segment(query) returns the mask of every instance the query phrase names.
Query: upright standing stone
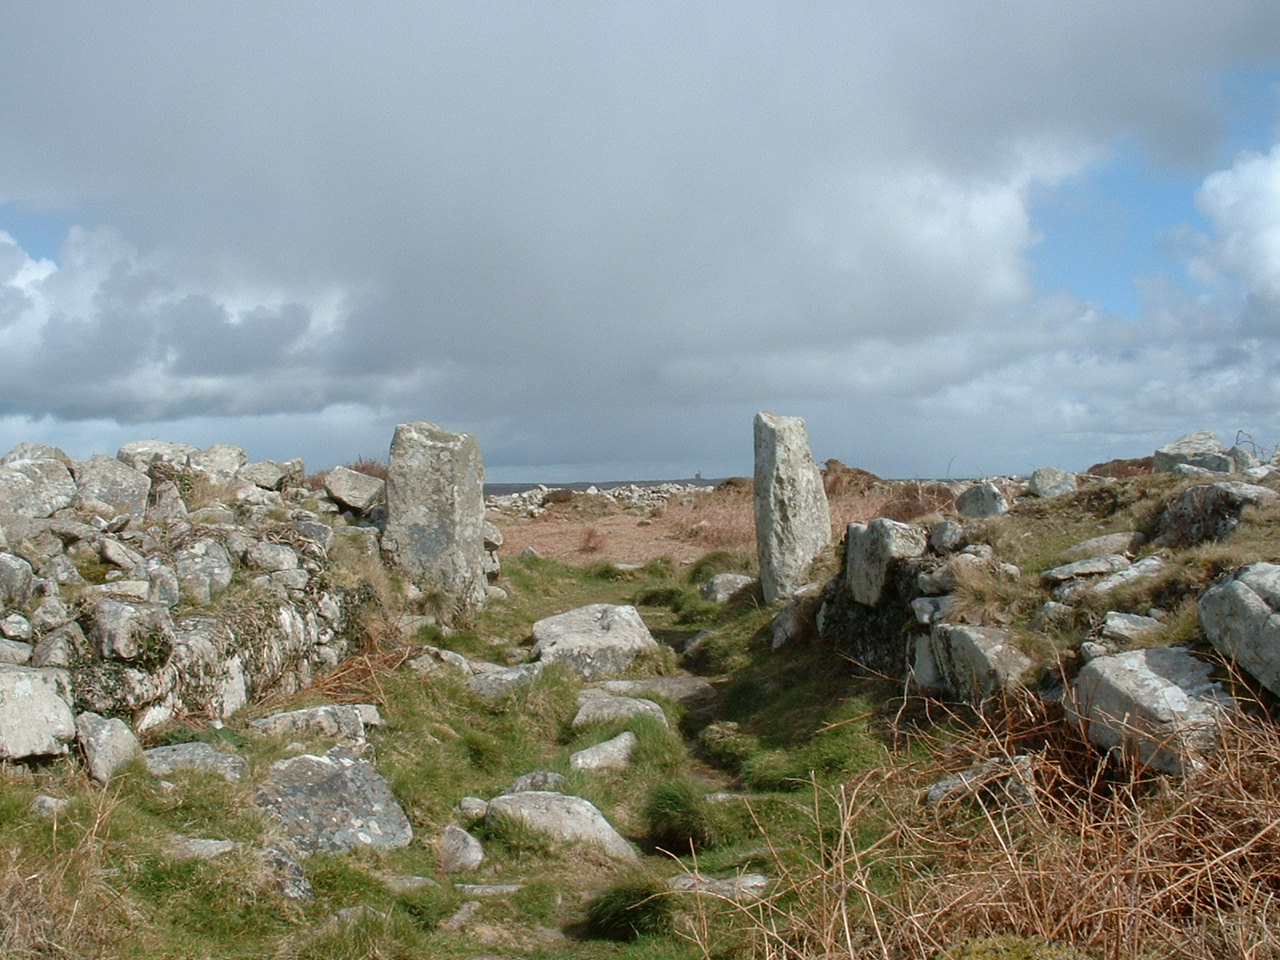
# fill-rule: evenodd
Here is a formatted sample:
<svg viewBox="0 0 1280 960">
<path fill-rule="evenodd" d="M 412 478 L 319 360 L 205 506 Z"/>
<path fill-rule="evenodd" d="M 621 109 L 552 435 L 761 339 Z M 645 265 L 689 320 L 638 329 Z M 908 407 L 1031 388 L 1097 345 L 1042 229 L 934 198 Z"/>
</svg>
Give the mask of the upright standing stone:
<svg viewBox="0 0 1280 960">
<path fill-rule="evenodd" d="M 771 604 L 787 597 L 803 584 L 812 561 L 830 542 L 830 514 L 820 472 L 810 453 L 805 422 L 802 418 L 777 416 L 763 411 L 757 414 L 754 423 L 755 495 L 754 504 L 758 553 L 763 593 L 766 602 Z"/>
<path fill-rule="evenodd" d="M 407 572 L 423 588 L 440 590 L 445 598 L 467 611 L 483 603 L 486 579 L 483 571 L 485 510 L 483 496 L 484 468 L 474 436 L 447 432 L 432 423 L 412 422 L 398 425 L 390 449 L 386 487 L 387 521 L 381 548 L 389 561 Z"/>
</svg>

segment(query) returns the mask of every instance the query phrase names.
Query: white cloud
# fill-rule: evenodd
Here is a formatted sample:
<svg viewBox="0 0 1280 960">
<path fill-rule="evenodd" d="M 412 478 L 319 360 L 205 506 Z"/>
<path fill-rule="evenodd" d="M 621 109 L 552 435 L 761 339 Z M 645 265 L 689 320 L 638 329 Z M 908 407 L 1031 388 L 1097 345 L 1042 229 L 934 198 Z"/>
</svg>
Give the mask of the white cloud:
<svg viewBox="0 0 1280 960">
<path fill-rule="evenodd" d="M 1233 274 L 1242 281 L 1249 293 L 1265 298 L 1280 309 L 1280 144 L 1268 154 L 1249 152 L 1238 157 L 1229 169 L 1216 172 L 1206 179 L 1197 197 L 1200 208 L 1212 222 L 1218 238 L 1208 261 L 1222 272 Z M 1200 276 L 1214 276 L 1201 268 Z"/>
</svg>

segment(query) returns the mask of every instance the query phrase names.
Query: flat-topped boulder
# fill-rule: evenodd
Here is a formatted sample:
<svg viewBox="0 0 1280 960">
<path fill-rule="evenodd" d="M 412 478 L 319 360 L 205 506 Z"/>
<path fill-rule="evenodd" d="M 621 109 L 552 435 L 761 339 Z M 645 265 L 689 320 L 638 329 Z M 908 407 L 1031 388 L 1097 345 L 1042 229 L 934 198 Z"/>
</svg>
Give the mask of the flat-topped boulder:
<svg viewBox="0 0 1280 960">
<path fill-rule="evenodd" d="M 1214 473 L 1230 473 L 1235 465 L 1233 460 L 1222 448 L 1215 435 L 1210 431 L 1198 431 L 1183 436 L 1176 440 L 1157 449 L 1154 454 L 1152 468 L 1155 473 L 1174 473 L 1179 466 L 1188 466 Z"/>
<path fill-rule="evenodd" d="M 638 862 L 639 858 L 635 851 L 593 804 L 583 798 L 547 791 L 527 791 L 499 796 L 489 801 L 485 818 L 486 824 L 493 827 L 505 819 L 515 820 L 534 832 L 567 842 L 580 842 L 596 848 L 614 858 L 629 862 Z"/>
<path fill-rule="evenodd" d="M 45 458 L 30 460 L 15 460 L 0 466 L 0 517 L 14 517 L 34 519 L 46 518 L 71 504 L 76 492 L 76 483 L 66 465 L 57 459 Z"/>
<path fill-rule="evenodd" d="M 881 602 L 884 589 L 893 566 L 900 560 L 922 556 L 926 552 L 928 545 L 927 533 L 923 528 L 883 518 L 878 518 L 867 524 L 855 523 L 849 525 L 846 537 L 846 574 L 847 584 L 854 600 L 867 606 L 876 606 Z"/>
<path fill-rule="evenodd" d="M 657 652 L 659 646 L 633 605 L 592 604 L 538 621 L 532 626 L 533 656 L 542 663 L 561 663 L 584 680 L 594 680 L 624 671 L 640 654 Z"/>
<path fill-rule="evenodd" d="M 66 753 L 68 744 L 76 734 L 70 678 L 64 669 L 40 668 L 0 663 L 0 760 L 18 760 Z"/>
<path fill-rule="evenodd" d="M 1280 565 L 1260 562 L 1241 567 L 1226 579 L 1212 586 L 1198 601 L 1197 610 L 1206 638 L 1222 654 L 1253 677 L 1273 693 L 1280 693 Z"/>
</svg>

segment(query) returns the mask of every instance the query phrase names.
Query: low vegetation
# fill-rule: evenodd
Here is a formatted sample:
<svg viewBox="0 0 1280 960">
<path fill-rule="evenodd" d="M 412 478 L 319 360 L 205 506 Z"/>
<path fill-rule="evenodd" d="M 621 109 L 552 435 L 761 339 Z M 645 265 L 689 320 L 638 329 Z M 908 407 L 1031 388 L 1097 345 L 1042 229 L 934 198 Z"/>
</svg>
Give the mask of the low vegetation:
<svg viewBox="0 0 1280 960">
<path fill-rule="evenodd" d="M 414 844 L 388 853 L 310 857 L 304 865 L 315 899 L 291 901 L 252 850 L 272 837 L 250 802 L 251 785 L 290 745 L 249 736 L 248 721 L 269 708 L 258 706 L 217 731 L 195 717 L 155 735 L 167 742 L 198 738 L 233 745 L 251 764 L 244 786 L 209 776 L 175 776 L 164 786 L 137 764 L 104 787 L 90 783 L 75 764 L 61 761 L 0 771 L 0 956 L 16 958 L 467 958 L 482 954 L 534 958 L 848 960 L 1099 960 L 1123 957 L 1252 960 L 1280 955 L 1280 737 L 1261 701 L 1239 719 L 1209 763 L 1182 781 L 1149 776 L 1097 752 L 1064 720 L 1061 705 L 1027 694 L 973 710 L 904 695 L 900 684 L 865 674 L 813 637 L 771 651 L 771 611 L 750 595 L 721 606 L 702 599 L 697 587 L 715 572 L 752 572 L 753 559 L 740 525 L 745 494 L 733 488 L 664 510 L 708 549 L 698 562 L 618 563 L 596 518 L 581 521 L 562 558 L 507 556 L 501 581 L 510 598 L 491 605 L 465 629 L 400 636 L 392 581 L 371 590 L 362 650 L 296 702 L 376 702 L 387 722 L 373 734 L 377 761 L 414 825 Z M 671 726 L 646 718 L 573 729 L 580 682 L 556 668 L 501 701 L 485 702 L 447 671 L 422 677 L 404 665 L 427 644 L 498 662 L 526 658 L 529 626 L 541 617 L 593 602 L 634 603 L 666 650 L 643 673 L 691 669 L 714 683 L 719 695 L 707 705 L 685 707 L 663 700 Z M 1027 501 L 979 532 L 1022 576 L 979 570 L 957 586 L 961 608 L 1050 646 L 1065 670 L 1102 608 L 1048 627 L 1035 622 L 1047 592 L 1039 577 L 1070 544 L 1105 532 L 1152 529 L 1159 507 L 1186 482 L 1138 475 L 1050 501 Z M 440 874 L 435 844 L 462 796 L 492 797 L 533 769 L 560 773 L 568 791 L 592 801 L 642 853 L 640 866 L 623 868 L 586 848 L 556 844 L 510 821 L 473 828 L 489 855 L 471 874 Z M 1251 512 L 1230 542 L 1170 552 L 1168 572 L 1123 601 L 1165 611 L 1163 643 L 1196 641 L 1193 599 L 1218 575 L 1254 559 L 1280 560 L 1280 507 Z M 827 472 L 842 523 L 892 512 L 903 519 L 948 510 L 950 491 L 925 485 L 893 486 L 847 469 Z M 762 900 L 672 893 L 668 878 L 682 873 L 723 879 L 758 873 L 770 878 Z M 639 738 L 630 770 L 588 773 L 570 768 L 570 754 L 628 729 Z M 947 776 L 993 758 L 1019 774 L 925 805 L 922 791 Z M 182 860 L 169 845 L 174 834 L 227 838 L 245 845 L 215 860 Z M 453 884 L 519 884 L 519 893 L 475 897 Z M 52 818 L 30 814 L 40 794 L 70 801 Z M 450 921 L 471 899 L 480 904 L 462 930 Z M 839 569 L 834 545 L 824 569 Z M 428 878 L 411 889 L 395 880 Z"/>
</svg>

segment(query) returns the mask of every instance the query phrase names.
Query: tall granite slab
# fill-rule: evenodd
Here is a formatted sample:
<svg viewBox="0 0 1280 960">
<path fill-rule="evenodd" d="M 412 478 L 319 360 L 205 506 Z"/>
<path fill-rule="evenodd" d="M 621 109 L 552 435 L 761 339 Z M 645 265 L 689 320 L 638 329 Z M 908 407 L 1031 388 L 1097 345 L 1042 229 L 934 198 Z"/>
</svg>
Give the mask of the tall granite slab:
<svg viewBox="0 0 1280 960">
<path fill-rule="evenodd" d="M 387 520 L 381 546 L 387 561 L 407 572 L 421 588 L 438 591 L 461 611 L 478 608 L 484 600 L 486 580 L 483 567 L 485 511 L 483 497 L 484 469 L 477 441 L 470 434 L 448 432 L 429 422 L 411 422 L 398 425 L 391 445 L 386 486 Z"/>
<path fill-rule="evenodd" d="M 820 472 L 810 452 L 805 421 L 801 418 L 779 416 L 762 411 L 754 419 L 755 500 L 754 504 L 758 554 L 763 594 L 766 602 L 771 604 L 785 599 L 803 585 L 812 561 L 831 543 L 830 512 Z"/>
</svg>

